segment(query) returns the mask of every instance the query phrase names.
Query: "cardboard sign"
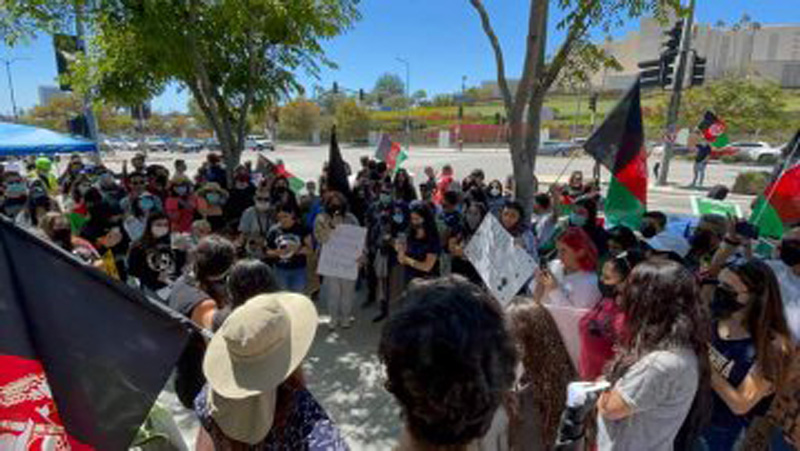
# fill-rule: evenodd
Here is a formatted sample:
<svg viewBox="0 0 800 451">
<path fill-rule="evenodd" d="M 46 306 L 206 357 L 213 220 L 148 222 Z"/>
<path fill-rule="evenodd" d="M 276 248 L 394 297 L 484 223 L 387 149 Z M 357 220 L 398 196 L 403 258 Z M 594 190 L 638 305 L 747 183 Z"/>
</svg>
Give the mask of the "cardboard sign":
<svg viewBox="0 0 800 451">
<path fill-rule="evenodd" d="M 328 242 L 323 245 L 317 270 L 320 275 L 356 281 L 358 277 L 358 258 L 363 254 L 367 232 L 366 228 L 345 224 L 337 226 L 334 230 Z"/>
</svg>

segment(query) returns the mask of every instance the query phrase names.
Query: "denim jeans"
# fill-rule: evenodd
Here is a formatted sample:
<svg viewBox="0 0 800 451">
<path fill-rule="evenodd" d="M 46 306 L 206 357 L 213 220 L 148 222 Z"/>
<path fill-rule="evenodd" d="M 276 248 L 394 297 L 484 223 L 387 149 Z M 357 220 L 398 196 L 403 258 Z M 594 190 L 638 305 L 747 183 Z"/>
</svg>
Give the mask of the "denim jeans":
<svg viewBox="0 0 800 451">
<path fill-rule="evenodd" d="M 706 428 L 702 435 L 701 441 L 703 445 L 702 448 L 696 448 L 706 451 L 729 451 L 734 450 L 737 443 L 742 435 L 743 429 L 739 428 L 735 429 L 724 428 L 712 425 Z"/>
<path fill-rule="evenodd" d="M 277 267 L 275 269 L 275 276 L 281 286 L 284 290 L 301 294 L 305 292 L 306 284 L 306 273 L 307 271 L 305 267 L 293 269 L 288 269 Z"/>
<path fill-rule="evenodd" d="M 691 186 L 698 186 L 702 187 L 704 183 L 705 175 L 706 168 L 708 164 L 706 160 L 705 162 L 695 163 L 694 168 L 694 175 L 693 180 Z"/>
</svg>

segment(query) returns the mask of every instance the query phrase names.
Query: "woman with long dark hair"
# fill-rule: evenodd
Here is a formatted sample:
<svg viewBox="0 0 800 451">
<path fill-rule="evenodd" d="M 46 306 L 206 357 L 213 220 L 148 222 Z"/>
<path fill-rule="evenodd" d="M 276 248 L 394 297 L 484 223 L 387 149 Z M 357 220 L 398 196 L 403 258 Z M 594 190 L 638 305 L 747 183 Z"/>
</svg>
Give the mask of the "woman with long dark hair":
<svg viewBox="0 0 800 451">
<path fill-rule="evenodd" d="M 164 288 L 171 283 L 171 279 L 175 271 L 175 258 L 171 246 L 169 217 L 164 213 L 159 211 L 150 214 L 147 218 L 145 230 L 141 238 L 133 243 L 129 249 L 127 266 L 129 274 L 135 277 L 139 280 L 141 287 L 155 292 Z"/>
<path fill-rule="evenodd" d="M 405 267 L 407 281 L 417 278 L 436 278 L 439 274 L 439 259 L 441 251 L 440 239 L 433 213 L 426 204 L 415 204 L 410 211 L 408 233 L 404 243 L 401 237 L 396 244 L 396 248 L 398 255 L 398 262 Z"/>
<path fill-rule="evenodd" d="M 621 301 L 628 337 L 622 344 L 619 352 L 610 366 L 607 376 L 612 388 L 601 395 L 598 401 L 598 449 L 662 450 L 666 451 L 690 449 L 705 425 L 710 399 L 710 367 L 708 357 L 710 324 L 706 309 L 699 300 L 699 292 L 695 278 L 687 269 L 677 263 L 663 259 L 653 259 L 641 263 L 634 268 L 622 293 Z"/>
<path fill-rule="evenodd" d="M 401 200 L 407 203 L 417 200 L 417 194 L 411 178 L 407 171 L 404 169 L 399 169 L 395 174 L 393 182 L 394 191 L 393 195 L 396 200 Z"/>
<path fill-rule="evenodd" d="M 772 395 L 783 387 L 792 347 L 789 331 L 784 316 L 778 282 L 773 272 L 763 261 L 751 259 L 729 265 L 719 276 L 717 285 L 710 285 L 703 292 L 705 300 L 710 301 L 713 316 L 712 339 L 710 352 L 712 368 L 711 382 L 714 392 L 711 424 L 702 435 L 708 450 L 732 450 L 755 415 L 764 415 L 772 400 Z"/>
<path fill-rule="evenodd" d="M 451 269 L 453 273 L 461 275 L 475 283 L 480 285 L 482 279 L 472 264 L 466 257 L 464 253 L 465 248 L 481 224 L 488 211 L 487 206 L 480 202 L 470 202 L 465 211 L 460 229 L 454 236 L 451 236 L 447 244 L 452 257 Z"/>
<path fill-rule="evenodd" d="M 533 257 L 538 260 L 537 245 L 536 238 L 530 226 L 523 221 L 524 215 L 524 209 L 521 203 L 514 201 L 507 201 L 501 210 L 500 219 L 503 226 L 513 237 L 516 245 L 524 250 Z"/>
</svg>

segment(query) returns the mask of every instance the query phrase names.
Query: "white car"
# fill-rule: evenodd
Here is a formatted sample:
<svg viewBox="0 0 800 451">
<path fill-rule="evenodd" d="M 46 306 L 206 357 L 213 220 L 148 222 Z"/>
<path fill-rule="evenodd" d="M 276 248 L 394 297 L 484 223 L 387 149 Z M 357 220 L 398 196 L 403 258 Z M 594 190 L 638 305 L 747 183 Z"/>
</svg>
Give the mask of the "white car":
<svg viewBox="0 0 800 451">
<path fill-rule="evenodd" d="M 266 150 L 274 151 L 275 149 L 274 143 L 268 138 L 262 135 L 250 135 L 246 137 L 245 148 L 249 150 L 253 150 L 257 151 Z"/>
<path fill-rule="evenodd" d="M 765 162 L 771 160 L 778 161 L 781 157 L 781 151 L 779 148 L 775 148 L 764 142 L 750 141 L 752 142 L 737 142 L 731 143 L 728 147 L 735 149 L 739 154 L 746 155 L 756 162 Z"/>
<path fill-rule="evenodd" d="M 157 137 L 147 137 L 145 141 L 145 145 L 148 150 L 152 152 L 166 152 L 170 150 L 170 144 L 165 138 Z"/>
</svg>

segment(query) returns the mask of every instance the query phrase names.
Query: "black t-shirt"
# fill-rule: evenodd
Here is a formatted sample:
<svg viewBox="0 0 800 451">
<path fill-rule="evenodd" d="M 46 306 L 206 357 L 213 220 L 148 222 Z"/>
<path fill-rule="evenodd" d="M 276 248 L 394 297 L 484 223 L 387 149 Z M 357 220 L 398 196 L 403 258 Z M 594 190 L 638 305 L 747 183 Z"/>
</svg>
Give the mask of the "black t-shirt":
<svg viewBox="0 0 800 451">
<path fill-rule="evenodd" d="M 704 161 L 707 160 L 711 153 L 711 147 L 706 144 L 698 144 L 697 147 L 697 155 L 695 160 L 696 164 Z"/>
<path fill-rule="evenodd" d="M 254 198 L 256 190 L 255 186 L 249 183 L 246 188 L 242 189 L 235 188 L 230 190 L 230 195 L 223 210 L 228 222 L 235 222 L 237 226 L 240 219 L 245 210 L 254 205 Z"/>
<path fill-rule="evenodd" d="M 154 291 L 160 290 L 166 286 L 161 277 L 162 274 L 170 275 L 174 273 L 175 261 L 169 238 L 149 246 L 141 242 L 134 243 L 131 247 L 128 256 L 128 273 L 139 279 L 143 286 Z"/>
<path fill-rule="evenodd" d="M 177 280 L 173 286 L 168 299 L 168 306 L 187 317 L 191 317 L 193 309 L 203 301 L 212 298 L 211 296 L 199 288 L 197 283 L 192 276 L 182 276 Z"/>
<path fill-rule="evenodd" d="M 431 271 L 426 273 L 418 270 L 410 266 L 406 266 L 406 273 L 408 281 L 415 278 L 433 278 L 439 276 L 439 261 L 438 257 L 441 251 L 441 246 L 438 237 L 431 239 L 418 239 L 410 237 L 407 239 L 406 256 L 421 263 L 425 261 L 428 254 L 433 254 L 437 256 L 436 262 Z"/>
<path fill-rule="evenodd" d="M 306 267 L 306 256 L 299 253 L 309 232 L 301 223 L 297 222 L 290 228 L 285 230 L 278 224 L 272 227 L 267 235 L 267 247 L 272 250 L 277 250 L 284 246 L 293 245 L 297 244 L 297 252 L 291 255 L 287 258 L 273 258 L 272 261 L 277 268 L 288 269 L 297 269 Z"/>
</svg>

